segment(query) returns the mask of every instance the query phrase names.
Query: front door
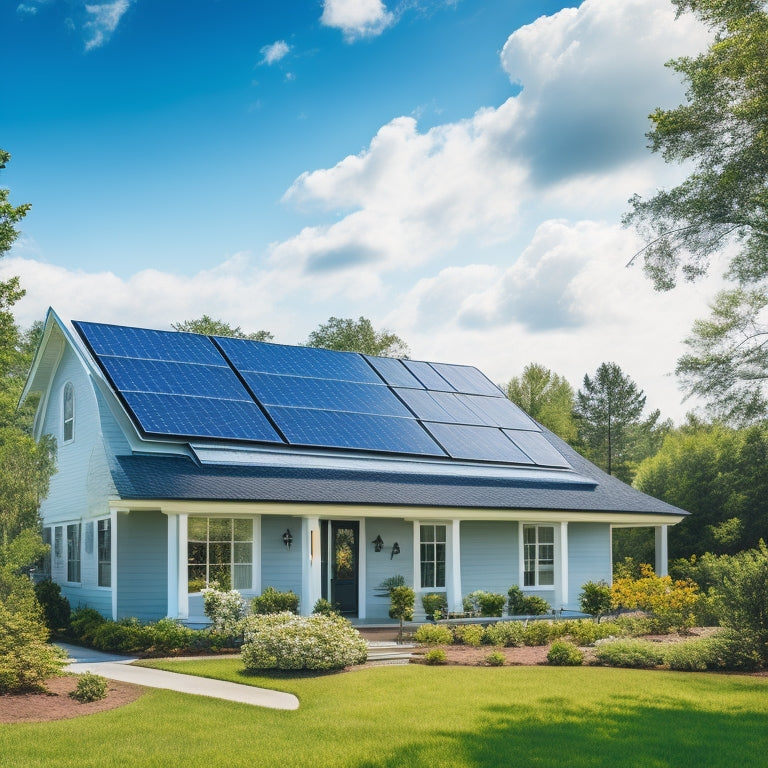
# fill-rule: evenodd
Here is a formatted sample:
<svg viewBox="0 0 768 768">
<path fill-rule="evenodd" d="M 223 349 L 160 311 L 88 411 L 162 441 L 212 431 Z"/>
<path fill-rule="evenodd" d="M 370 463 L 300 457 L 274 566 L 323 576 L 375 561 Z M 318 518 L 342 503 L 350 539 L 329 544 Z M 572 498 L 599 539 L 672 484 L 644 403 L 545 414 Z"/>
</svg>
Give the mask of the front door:
<svg viewBox="0 0 768 768">
<path fill-rule="evenodd" d="M 331 602 L 336 604 L 343 615 L 352 616 L 358 616 L 358 561 L 359 539 L 359 522 L 330 521 L 331 537 L 330 545 L 331 563 L 330 586 Z"/>
</svg>

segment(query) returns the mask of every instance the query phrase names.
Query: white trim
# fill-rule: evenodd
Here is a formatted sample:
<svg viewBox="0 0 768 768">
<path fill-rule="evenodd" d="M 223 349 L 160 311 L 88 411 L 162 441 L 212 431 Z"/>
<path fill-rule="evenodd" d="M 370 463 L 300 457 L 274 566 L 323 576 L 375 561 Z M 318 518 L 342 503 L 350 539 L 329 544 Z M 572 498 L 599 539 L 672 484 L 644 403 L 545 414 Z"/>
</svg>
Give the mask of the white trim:
<svg viewBox="0 0 768 768">
<path fill-rule="evenodd" d="M 75 388 L 73 383 L 69 380 L 66 380 L 61 389 L 60 399 L 61 407 L 61 420 L 60 424 L 62 445 L 69 445 L 75 442 L 76 405 Z M 66 425 L 69 420 L 66 418 L 65 407 L 67 387 L 71 389 L 72 395 L 71 437 L 66 439 Z"/>
<path fill-rule="evenodd" d="M 252 576 L 252 589 L 255 594 L 261 594 L 262 590 L 262 551 L 261 547 L 262 539 L 262 523 L 260 515 L 253 518 L 253 553 Z"/>
<path fill-rule="evenodd" d="M 118 539 L 117 532 L 118 511 L 114 508 L 110 510 L 110 521 L 111 543 L 112 550 L 111 553 L 111 575 L 112 603 L 112 619 L 116 621 L 118 613 L 118 588 L 118 572 L 117 543 Z"/>
<path fill-rule="evenodd" d="M 414 591 L 417 593 L 422 590 L 421 579 L 420 539 L 420 520 L 413 520 L 413 579 Z"/>
<path fill-rule="evenodd" d="M 316 602 L 321 596 L 321 563 L 319 537 L 320 527 L 319 518 L 301 518 L 301 563 L 302 581 L 300 611 L 302 615 L 310 615 Z"/>
<path fill-rule="evenodd" d="M 367 565 L 367 549 L 366 544 L 367 538 L 365 517 L 359 520 L 359 535 L 357 545 L 358 569 L 358 619 L 365 619 L 367 614 L 367 597 L 366 593 L 367 585 L 366 573 Z"/>
<path fill-rule="evenodd" d="M 178 531 L 179 516 L 169 515 L 167 519 L 167 616 L 177 619 L 179 611 L 179 588 L 180 576 L 178 564 L 180 559 L 180 545 Z"/>
<path fill-rule="evenodd" d="M 461 559 L 460 520 L 454 519 L 446 528 L 448 541 L 451 545 L 446 547 L 446 598 L 449 609 L 460 613 L 463 609 L 462 598 Z"/>
<path fill-rule="evenodd" d="M 187 553 L 188 547 L 188 514 L 179 514 L 177 524 L 178 528 L 177 532 L 179 544 L 179 548 L 180 556 L 177 561 L 178 574 L 177 577 L 177 610 L 179 619 L 185 619 L 189 617 L 189 602 L 188 579 Z"/>
<path fill-rule="evenodd" d="M 569 566 L 568 527 L 568 522 L 564 521 L 560 523 L 560 550 L 559 557 L 560 579 L 560 593 L 559 602 L 564 609 L 569 603 L 569 576 L 568 572 Z M 556 563 L 558 559 L 556 556 Z"/>
<path fill-rule="evenodd" d="M 668 550 L 667 525 L 660 525 L 655 527 L 655 569 L 656 575 L 660 577 L 668 575 Z"/>
<path fill-rule="evenodd" d="M 518 522 L 518 560 L 519 564 L 518 585 L 522 591 L 543 591 L 556 593 L 558 588 L 558 575 L 557 571 L 559 563 L 558 558 L 558 524 L 554 521 L 535 521 L 528 520 Z M 554 551 L 553 562 L 553 585 L 525 585 L 525 553 L 524 530 L 526 526 L 543 527 L 549 527 L 553 529 L 553 547 Z M 538 564 L 538 532 L 536 542 Z M 538 567 L 534 576 L 538 582 Z"/>
</svg>

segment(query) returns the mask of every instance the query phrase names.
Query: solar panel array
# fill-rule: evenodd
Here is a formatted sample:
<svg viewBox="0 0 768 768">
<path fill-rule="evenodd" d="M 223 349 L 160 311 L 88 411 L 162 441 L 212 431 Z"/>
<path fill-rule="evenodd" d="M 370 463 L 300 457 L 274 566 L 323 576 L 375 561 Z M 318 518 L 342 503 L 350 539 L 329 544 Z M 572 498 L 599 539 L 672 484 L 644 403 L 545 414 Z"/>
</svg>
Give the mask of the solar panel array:
<svg viewBox="0 0 768 768">
<path fill-rule="evenodd" d="M 367 451 L 522 465 L 568 468 L 569 464 L 543 435 L 538 425 L 505 397 L 498 387 L 474 367 L 388 358 L 178 332 L 149 330 L 75 321 L 74 326 L 142 432 L 147 436 L 206 439 Z"/>
</svg>

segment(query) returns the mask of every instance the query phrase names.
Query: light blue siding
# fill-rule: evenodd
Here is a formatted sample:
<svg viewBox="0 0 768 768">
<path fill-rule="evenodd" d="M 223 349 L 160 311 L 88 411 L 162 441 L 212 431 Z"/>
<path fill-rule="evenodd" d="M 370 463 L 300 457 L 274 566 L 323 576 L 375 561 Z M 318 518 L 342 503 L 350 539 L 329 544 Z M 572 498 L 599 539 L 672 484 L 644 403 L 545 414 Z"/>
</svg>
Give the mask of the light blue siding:
<svg viewBox="0 0 768 768">
<path fill-rule="evenodd" d="M 481 590 L 506 595 L 510 586 L 519 583 L 519 568 L 518 523 L 511 521 L 490 522 L 486 521 L 463 521 L 461 525 L 461 575 L 463 596 L 477 590 Z"/>
<path fill-rule="evenodd" d="M 609 523 L 570 523 L 568 527 L 569 553 L 569 603 L 567 607 L 572 610 L 579 610 L 578 598 L 582 586 L 589 581 L 604 581 L 610 584 L 612 579 L 611 568 L 611 532 Z"/>
<path fill-rule="evenodd" d="M 360 542 L 366 551 L 366 617 L 371 618 L 388 618 L 389 600 L 387 596 L 379 596 L 377 587 L 383 580 L 392 576 L 402 575 L 409 586 L 414 586 L 413 561 L 413 523 L 402 520 L 373 518 L 366 520 L 366 541 Z M 376 552 L 372 542 L 379 534 L 384 542 L 381 552 Z M 395 542 L 399 544 L 400 554 L 392 556 L 392 549 Z"/>
<path fill-rule="evenodd" d="M 285 516 L 263 516 L 261 524 L 261 579 L 262 589 L 271 586 L 280 591 L 292 591 L 301 597 L 301 547 L 302 527 L 300 518 Z M 282 537 L 286 529 L 290 530 L 293 540 L 290 551 L 285 547 Z"/>
<path fill-rule="evenodd" d="M 128 514 L 119 514 L 117 520 L 118 553 L 117 558 L 118 618 L 134 616 L 143 620 L 156 620 L 167 616 L 167 576 L 168 572 L 167 557 L 167 518 L 159 512 L 134 511 Z"/>
</svg>

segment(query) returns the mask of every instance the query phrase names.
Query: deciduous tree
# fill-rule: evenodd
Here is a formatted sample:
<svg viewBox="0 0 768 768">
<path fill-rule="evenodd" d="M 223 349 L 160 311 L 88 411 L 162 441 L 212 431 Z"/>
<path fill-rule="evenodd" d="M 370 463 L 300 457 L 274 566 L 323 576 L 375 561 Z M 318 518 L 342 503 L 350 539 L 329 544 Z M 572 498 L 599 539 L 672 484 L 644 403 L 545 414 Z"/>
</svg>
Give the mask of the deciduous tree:
<svg viewBox="0 0 768 768">
<path fill-rule="evenodd" d="M 242 330 L 240 326 L 232 326 L 222 320 L 213 318 L 204 313 L 200 318 L 170 324 L 175 331 L 196 333 L 205 335 L 233 337 L 256 341 L 271 341 L 275 338 L 271 332 L 264 330 L 249 333 Z"/>
<path fill-rule="evenodd" d="M 379 356 L 392 357 L 407 357 L 409 353 L 408 345 L 404 340 L 387 329 L 375 330 L 370 320 L 362 316 L 355 320 L 351 318 L 340 318 L 331 316 L 327 321 L 311 332 L 306 342 L 306 346 L 342 351 L 350 351 Z"/>
</svg>

